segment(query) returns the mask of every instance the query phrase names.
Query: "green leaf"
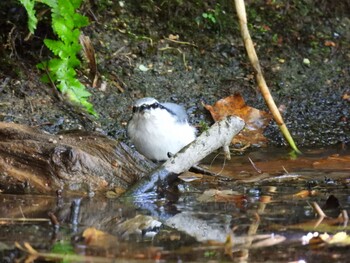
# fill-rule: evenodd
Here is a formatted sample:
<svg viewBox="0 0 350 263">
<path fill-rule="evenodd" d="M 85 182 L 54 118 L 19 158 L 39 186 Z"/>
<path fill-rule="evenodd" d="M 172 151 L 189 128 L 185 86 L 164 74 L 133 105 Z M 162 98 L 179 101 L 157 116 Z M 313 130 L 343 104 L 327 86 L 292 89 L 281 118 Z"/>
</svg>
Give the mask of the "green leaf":
<svg viewBox="0 0 350 263">
<path fill-rule="evenodd" d="M 65 48 L 65 44 L 61 41 L 48 39 L 44 39 L 44 42 L 47 47 L 57 56 L 62 57 L 60 58 L 64 57 L 63 54 L 63 52 Z"/>
<path fill-rule="evenodd" d="M 75 27 L 80 28 L 88 25 L 89 23 L 89 21 L 87 17 L 82 15 L 78 13 L 74 13 L 72 18 L 73 18 L 74 23 Z"/>
<path fill-rule="evenodd" d="M 66 0 L 58 0 L 58 13 L 66 19 L 72 21 L 72 16 L 75 12 L 75 9 L 71 2 L 72 1 Z"/>
<path fill-rule="evenodd" d="M 68 63 L 69 67 L 73 67 L 74 68 L 80 66 L 80 64 L 81 64 L 79 59 L 74 55 L 73 57 L 73 55 L 68 59 Z"/>
<path fill-rule="evenodd" d="M 50 79 L 48 75 L 47 74 L 43 74 L 45 75 L 42 75 L 40 79 L 42 82 L 47 84 L 50 83 Z"/>
<path fill-rule="evenodd" d="M 76 41 L 74 38 L 74 34 L 73 36 L 72 31 L 74 27 L 73 21 L 71 20 L 66 20 L 63 18 L 58 18 L 54 20 L 53 23 L 52 27 L 53 27 L 55 33 L 62 39 L 65 44 L 68 44 L 74 41 Z"/>
<path fill-rule="evenodd" d="M 71 2 L 74 8 L 75 9 L 79 8 L 81 4 L 82 0 L 71 0 Z"/>
<path fill-rule="evenodd" d="M 57 86 L 58 90 L 63 94 L 68 94 L 66 93 L 70 92 L 69 87 L 67 84 L 67 82 L 63 80 L 59 80 L 59 84 Z M 71 96 L 70 98 L 69 96 L 70 100 L 72 100 Z"/>
<path fill-rule="evenodd" d="M 46 70 L 48 66 L 48 62 L 46 61 L 39 63 L 36 65 L 37 69 L 39 69 L 45 71 Z"/>
<path fill-rule="evenodd" d="M 51 8 L 53 9 L 57 7 L 57 0 L 40 0 L 41 2 L 47 5 Z"/>
<path fill-rule="evenodd" d="M 63 254 L 75 254 L 74 249 L 74 248 L 70 242 L 65 241 L 61 241 L 54 244 L 51 251 L 52 253 Z"/>
<path fill-rule="evenodd" d="M 98 115 L 94 109 L 92 104 L 86 100 L 82 102 L 82 104 L 86 109 L 89 113 L 96 117 L 98 117 Z"/>
<path fill-rule="evenodd" d="M 25 8 L 27 12 L 28 16 L 28 27 L 29 31 L 33 34 L 35 29 L 36 29 L 37 23 L 38 22 L 36 17 L 35 14 L 34 3 L 36 2 L 33 0 L 19 0 L 21 3 Z"/>
<path fill-rule="evenodd" d="M 50 73 L 54 75 L 54 79 L 58 81 L 59 82 L 66 82 L 67 79 L 75 77 L 75 73 L 74 69 L 69 68 L 68 65 L 68 60 L 52 59 L 49 62 L 49 69 Z M 66 84 L 62 84 L 64 85 L 59 85 L 59 90 L 63 93 L 67 92 L 65 90 L 71 88 Z M 71 72 L 70 76 L 69 72 Z"/>
<path fill-rule="evenodd" d="M 71 89 L 72 93 L 71 95 L 79 101 L 79 100 L 83 98 L 87 98 L 92 95 L 91 94 L 91 93 L 87 91 L 84 85 L 78 80 L 74 78 L 70 78 L 69 81 L 70 87 L 74 89 Z"/>
<path fill-rule="evenodd" d="M 79 28 L 88 25 L 88 18 L 80 14 L 76 13 L 76 9 L 80 6 L 82 0 L 41 0 L 41 2 L 46 4 L 51 7 L 52 17 L 52 27 L 58 38 L 58 40 L 46 39 L 44 41 L 45 45 L 50 49 L 57 58 L 54 58 L 46 62 L 41 63 L 37 65 L 38 68 L 46 71 L 46 80 L 49 80 L 49 76 L 56 84 L 57 88 L 71 100 L 84 106 L 89 113 L 97 116 L 92 104 L 86 100 L 92 94 L 87 91 L 85 87 L 76 77 L 76 73 L 75 68 L 80 65 L 80 61 L 77 57 L 77 55 L 82 48 L 80 44 L 79 39 L 81 33 Z"/>
</svg>

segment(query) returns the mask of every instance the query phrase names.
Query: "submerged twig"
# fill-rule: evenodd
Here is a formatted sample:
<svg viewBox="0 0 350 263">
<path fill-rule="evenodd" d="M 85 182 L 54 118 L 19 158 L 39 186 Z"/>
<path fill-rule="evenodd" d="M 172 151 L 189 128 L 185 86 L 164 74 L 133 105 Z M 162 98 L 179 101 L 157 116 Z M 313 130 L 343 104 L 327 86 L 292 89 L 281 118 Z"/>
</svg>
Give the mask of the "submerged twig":
<svg viewBox="0 0 350 263">
<path fill-rule="evenodd" d="M 321 208 L 316 202 L 312 202 L 312 206 L 315 210 L 318 215 L 318 216 L 323 218 L 327 217 L 326 215 Z"/>
<path fill-rule="evenodd" d="M 345 209 L 343 210 L 342 211 L 341 215 L 343 219 L 343 223 L 344 227 L 347 227 L 349 219 L 347 211 Z"/>
<path fill-rule="evenodd" d="M 316 223 L 314 227 L 315 228 L 319 226 L 323 220 L 327 217 L 326 215 L 321 208 L 316 202 L 312 202 L 311 204 L 312 206 L 316 212 L 318 214 L 319 218 Z"/>
<path fill-rule="evenodd" d="M 257 172 L 260 174 L 262 173 L 261 169 L 258 168 L 250 157 L 248 157 L 249 160 L 252 166 L 255 170 Z"/>
<path fill-rule="evenodd" d="M 20 218 L 0 218 L 0 222 L 3 221 L 7 221 L 12 222 L 10 221 L 17 222 L 50 222 L 50 220 L 46 218 L 27 218 L 24 217 Z"/>
</svg>

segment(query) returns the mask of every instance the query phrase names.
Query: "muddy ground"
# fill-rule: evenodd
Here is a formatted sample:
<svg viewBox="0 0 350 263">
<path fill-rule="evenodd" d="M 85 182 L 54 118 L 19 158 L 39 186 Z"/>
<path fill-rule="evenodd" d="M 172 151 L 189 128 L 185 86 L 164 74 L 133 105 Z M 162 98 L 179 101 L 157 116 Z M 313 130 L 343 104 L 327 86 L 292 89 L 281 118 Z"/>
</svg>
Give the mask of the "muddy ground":
<svg viewBox="0 0 350 263">
<path fill-rule="evenodd" d="M 65 130 L 79 128 L 90 130 L 98 130 L 116 139 L 126 140 L 125 128 L 131 113 L 131 104 L 135 99 L 146 96 L 155 97 L 161 101 L 172 101 L 186 105 L 192 123 L 200 125 L 212 123 L 210 116 L 200 103 L 212 103 L 239 90 L 250 106 L 266 110 L 265 102 L 257 90 L 252 68 L 249 62 L 241 39 L 236 15 L 231 1 L 167 1 L 133 1 L 91 1 L 83 5 L 81 12 L 89 17 L 91 24 L 82 30 L 91 38 L 95 49 L 101 78 L 97 88 L 91 88 L 86 62 L 78 71 L 80 79 L 93 94 L 90 99 L 100 117 L 95 119 L 78 108 L 58 99 L 51 86 L 40 81 L 41 72 L 36 69 L 36 64 L 47 59 L 50 53 L 42 44 L 43 38 L 53 36 L 47 19 L 42 19 L 34 36 L 27 41 L 26 14 L 16 1 L 4 1 L 0 6 L 0 121 L 22 123 L 40 127 L 48 132 L 55 133 Z M 349 1 L 295 1 L 246 1 L 250 29 L 267 81 L 277 105 L 282 109 L 286 123 L 299 146 L 328 145 L 350 142 L 349 114 L 350 110 L 350 20 L 348 16 L 350 9 Z M 271 144 L 284 145 L 284 141 L 275 123 L 271 122 L 265 132 Z M 178 43 L 167 39 L 170 34 L 179 36 Z"/>
</svg>

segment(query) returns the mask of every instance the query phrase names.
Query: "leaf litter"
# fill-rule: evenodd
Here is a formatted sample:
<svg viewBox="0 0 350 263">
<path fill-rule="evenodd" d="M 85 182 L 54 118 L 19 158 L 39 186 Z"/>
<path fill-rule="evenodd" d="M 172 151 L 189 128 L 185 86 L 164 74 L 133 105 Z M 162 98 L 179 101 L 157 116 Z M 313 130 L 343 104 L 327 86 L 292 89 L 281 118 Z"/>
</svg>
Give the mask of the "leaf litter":
<svg viewBox="0 0 350 263">
<path fill-rule="evenodd" d="M 238 93 L 219 100 L 213 106 L 209 105 L 203 105 L 210 113 L 214 121 L 219 121 L 227 116 L 234 115 L 240 117 L 244 120 L 246 124 L 244 129 L 241 133 L 234 137 L 233 144 L 250 145 L 266 145 L 267 140 L 263 134 L 264 130 L 272 118 L 271 114 L 246 105 L 243 97 Z"/>
</svg>

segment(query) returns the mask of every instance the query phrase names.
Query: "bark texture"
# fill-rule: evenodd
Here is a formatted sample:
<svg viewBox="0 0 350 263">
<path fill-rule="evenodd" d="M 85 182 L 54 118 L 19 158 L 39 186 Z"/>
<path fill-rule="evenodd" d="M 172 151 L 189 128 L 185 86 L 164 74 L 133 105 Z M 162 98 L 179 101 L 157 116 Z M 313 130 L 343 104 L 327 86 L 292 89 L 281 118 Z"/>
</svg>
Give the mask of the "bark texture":
<svg viewBox="0 0 350 263">
<path fill-rule="evenodd" d="M 150 162 L 124 144 L 106 137 L 100 134 L 76 131 L 58 135 L 47 134 L 35 128 L 11 123 L 0 122 L 0 191 L 7 193 L 42 193 L 49 194 L 61 189 L 65 191 L 82 194 L 92 192 L 105 191 L 109 189 L 120 188 L 125 190 L 154 168 L 154 164 Z"/>
</svg>

